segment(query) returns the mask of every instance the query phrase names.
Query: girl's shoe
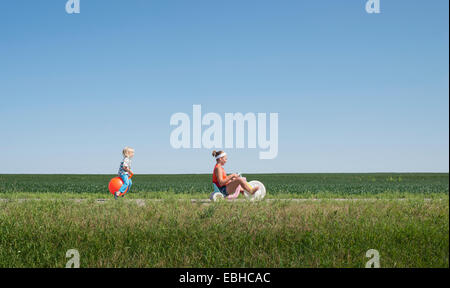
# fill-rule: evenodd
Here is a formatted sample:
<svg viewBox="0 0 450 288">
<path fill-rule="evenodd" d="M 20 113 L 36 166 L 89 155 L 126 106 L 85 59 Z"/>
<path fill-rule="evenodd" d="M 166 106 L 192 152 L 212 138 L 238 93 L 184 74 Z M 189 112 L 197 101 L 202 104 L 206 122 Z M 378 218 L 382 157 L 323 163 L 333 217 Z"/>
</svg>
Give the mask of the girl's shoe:
<svg viewBox="0 0 450 288">
<path fill-rule="evenodd" d="M 115 192 L 114 197 L 116 201 L 119 195 L 120 195 L 120 191 L 116 191 L 118 192 Z"/>
</svg>

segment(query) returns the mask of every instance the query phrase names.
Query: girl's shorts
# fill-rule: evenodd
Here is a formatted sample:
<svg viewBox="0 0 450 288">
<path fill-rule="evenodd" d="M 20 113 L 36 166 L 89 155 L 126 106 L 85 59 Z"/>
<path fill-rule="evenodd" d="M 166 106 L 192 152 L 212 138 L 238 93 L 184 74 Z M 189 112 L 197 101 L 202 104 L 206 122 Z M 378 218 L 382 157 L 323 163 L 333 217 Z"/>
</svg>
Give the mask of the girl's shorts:
<svg viewBox="0 0 450 288">
<path fill-rule="evenodd" d="M 226 189 L 226 186 L 221 186 L 223 187 L 218 187 L 219 190 L 225 197 L 228 196 Z"/>
</svg>

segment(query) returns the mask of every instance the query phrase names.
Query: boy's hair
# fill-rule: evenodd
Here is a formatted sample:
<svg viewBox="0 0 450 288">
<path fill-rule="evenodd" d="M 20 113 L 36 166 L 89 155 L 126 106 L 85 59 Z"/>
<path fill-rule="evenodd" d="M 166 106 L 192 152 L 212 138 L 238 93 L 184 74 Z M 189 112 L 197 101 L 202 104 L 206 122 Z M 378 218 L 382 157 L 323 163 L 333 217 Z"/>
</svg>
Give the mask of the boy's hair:
<svg viewBox="0 0 450 288">
<path fill-rule="evenodd" d="M 124 157 L 128 157 L 130 152 L 134 152 L 134 149 L 130 147 L 127 146 L 123 149 L 122 153 Z"/>
</svg>

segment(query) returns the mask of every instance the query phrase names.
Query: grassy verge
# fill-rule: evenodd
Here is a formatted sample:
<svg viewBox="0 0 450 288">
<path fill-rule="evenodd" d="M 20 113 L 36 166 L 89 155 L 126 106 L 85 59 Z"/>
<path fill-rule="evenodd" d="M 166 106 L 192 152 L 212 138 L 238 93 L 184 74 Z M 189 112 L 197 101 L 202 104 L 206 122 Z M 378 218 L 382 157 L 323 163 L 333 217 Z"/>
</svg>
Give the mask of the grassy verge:
<svg viewBox="0 0 450 288">
<path fill-rule="evenodd" d="M 73 201 L 42 199 L 44 201 L 0 201 L 0 267 L 64 267 L 67 260 L 64 255 L 68 249 L 79 249 L 81 267 L 363 267 L 369 259 L 365 257 L 365 252 L 370 249 L 379 250 L 381 267 L 449 267 L 449 199 L 427 201 L 416 199 L 400 201 L 386 199 L 374 202 L 360 202 L 325 200 L 321 202 L 308 201 L 300 203 L 278 201 L 255 203 L 220 203 L 206 204 L 175 201 L 179 198 L 168 198 L 161 202 L 146 201 L 140 205 L 136 202 L 114 201 L 99 203 L 90 200 L 78 203 Z"/>
</svg>

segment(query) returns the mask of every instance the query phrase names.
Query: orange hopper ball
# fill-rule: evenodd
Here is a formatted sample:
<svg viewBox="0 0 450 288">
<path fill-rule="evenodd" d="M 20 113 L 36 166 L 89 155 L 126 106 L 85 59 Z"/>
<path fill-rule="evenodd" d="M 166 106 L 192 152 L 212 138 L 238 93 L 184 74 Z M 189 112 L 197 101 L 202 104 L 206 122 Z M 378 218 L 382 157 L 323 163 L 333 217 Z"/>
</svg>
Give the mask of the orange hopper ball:
<svg viewBox="0 0 450 288">
<path fill-rule="evenodd" d="M 119 177 L 114 177 L 116 178 L 112 178 L 109 183 L 108 188 L 111 194 L 113 194 L 119 190 L 123 184 L 124 184 L 122 179 Z M 127 193 L 128 189 L 127 187 L 127 190 L 123 193 L 124 194 Z M 118 195 L 120 196 L 123 194 Z"/>
</svg>

